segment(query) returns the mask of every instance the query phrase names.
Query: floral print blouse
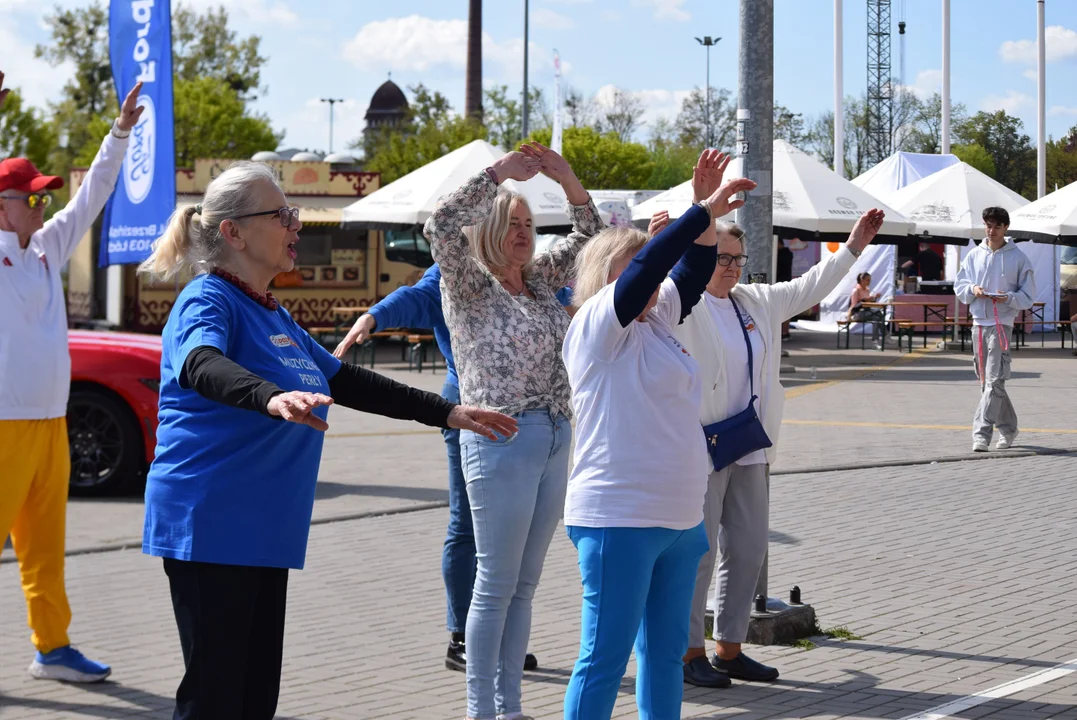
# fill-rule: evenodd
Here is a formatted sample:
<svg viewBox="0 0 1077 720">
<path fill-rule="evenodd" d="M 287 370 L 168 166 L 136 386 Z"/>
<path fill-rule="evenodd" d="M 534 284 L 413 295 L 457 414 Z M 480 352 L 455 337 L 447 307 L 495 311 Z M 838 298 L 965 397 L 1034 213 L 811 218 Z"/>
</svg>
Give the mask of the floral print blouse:
<svg viewBox="0 0 1077 720">
<path fill-rule="evenodd" d="M 571 320 L 557 299 L 555 294 L 571 281 L 576 256 L 588 240 L 605 227 L 592 200 L 581 206 L 567 206 L 573 222 L 573 233 L 536 257 L 524 270 L 524 280 L 535 299 L 511 294 L 474 255 L 462 228 L 478 224 L 490 214 L 499 188 L 484 171 L 469 179 L 460 189 L 440 199 L 433 215 L 427 221 L 423 230 L 430 242 L 433 256 L 440 266 L 443 313 L 452 337 L 453 352 L 459 378 L 462 403 L 513 415 L 525 410 L 549 408 L 550 414 L 571 417 L 570 386 L 561 355 L 563 339 Z"/>
</svg>

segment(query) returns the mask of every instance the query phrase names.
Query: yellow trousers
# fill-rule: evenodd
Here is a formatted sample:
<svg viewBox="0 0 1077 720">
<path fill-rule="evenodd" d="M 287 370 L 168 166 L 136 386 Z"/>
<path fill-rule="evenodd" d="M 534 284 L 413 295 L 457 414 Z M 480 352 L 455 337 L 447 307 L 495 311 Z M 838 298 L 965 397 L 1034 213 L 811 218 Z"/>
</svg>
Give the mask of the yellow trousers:
<svg viewBox="0 0 1077 720">
<path fill-rule="evenodd" d="M 0 420 L 0 550 L 9 532 L 18 559 L 22 585 L 28 608 L 28 621 L 34 645 L 42 654 L 69 644 L 67 632 L 71 617 L 64 580 L 66 510 L 70 470 L 70 461 L 66 417 L 47 420 Z"/>
</svg>

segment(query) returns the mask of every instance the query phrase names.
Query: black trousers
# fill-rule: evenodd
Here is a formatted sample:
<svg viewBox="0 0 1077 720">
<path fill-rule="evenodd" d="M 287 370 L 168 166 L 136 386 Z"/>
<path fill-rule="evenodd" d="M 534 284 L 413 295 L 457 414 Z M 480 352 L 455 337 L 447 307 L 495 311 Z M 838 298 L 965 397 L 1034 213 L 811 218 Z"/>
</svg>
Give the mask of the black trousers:
<svg viewBox="0 0 1077 720">
<path fill-rule="evenodd" d="M 277 707 L 281 672 L 288 575 L 288 569 L 215 564 L 165 559 L 164 568 L 169 579 L 172 601 L 184 659 L 185 673 L 177 691 L 173 720 L 272 720 Z"/>
</svg>

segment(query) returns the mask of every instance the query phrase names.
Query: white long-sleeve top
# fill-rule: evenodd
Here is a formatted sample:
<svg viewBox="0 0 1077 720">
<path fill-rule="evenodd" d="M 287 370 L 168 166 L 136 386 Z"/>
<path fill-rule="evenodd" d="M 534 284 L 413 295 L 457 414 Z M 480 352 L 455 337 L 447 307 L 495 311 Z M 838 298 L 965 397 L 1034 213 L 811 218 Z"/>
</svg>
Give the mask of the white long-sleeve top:
<svg viewBox="0 0 1077 720">
<path fill-rule="evenodd" d="M 796 280 L 774 284 L 738 284 L 730 294 L 759 330 L 764 352 L 755 354 L 754 362 L 758 367 L 761 382 L 754 387 L 758 397 L 757 414 L 773 446 L 765 450 L 766 462 L 775 463 L 785 400 L 784 391 L 779 378 L 780 368 L 781 329 L 783 322 L 821 302 L 851 269 L 857 259 L 844 245 L 838 251 Z M 698 362 L 703 389 L 700 421 L 704 426 L 729 418 L 728 373 L 742 373 L 747 384 L 747 366 L 731 367 L 728 353 L 710 312 L 704 307 L 697 307 L 673 333 Z M 743 346 L 743 335 L 733 340 Z"/>
<path fill-rule="evenodd" d="M 68 346 L 66 309 L 61 270 L 108 200 L 120 172 L 128 141 L 110 134 L 104 140 L 83 182 L 69 203 L 31 237 L 28 247 L 21 249 L 16 233 L 0 231 L 0 420 L 35 420 L 65 417 L 70 385 L 71 362 Z"/>
</svg>

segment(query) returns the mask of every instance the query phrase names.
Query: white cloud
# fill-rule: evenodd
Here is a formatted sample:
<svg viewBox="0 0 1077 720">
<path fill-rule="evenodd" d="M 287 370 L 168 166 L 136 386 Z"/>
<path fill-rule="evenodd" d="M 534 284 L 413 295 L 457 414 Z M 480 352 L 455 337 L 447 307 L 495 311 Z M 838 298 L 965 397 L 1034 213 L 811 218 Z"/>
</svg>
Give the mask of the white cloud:
<svg viewBox="0 0 1077 720">
<path fill-rule="evenodd" d="M 610 10 L 604 10 L 601 15 L 602 19 L 607 22 L 620 22 L 622 19 L 622 15 L 616 11 Z"/>
<path fill-rule="evenodd" d="M 200 11 L 222 6 L 229 12 L 230 17 L 249 21 L 295 23 L 299 21 L 298 17 L 283 0 L 187 0 L 187 4 Z"/>
<path fill-rule="evenodd" d="M 463 20 L 437 20 L 417 15 L 367 23 L 342 49 L 343 58 L 363 71 L 426 72 L 435 67 L 447 66 L 458 71 L 466 68 L 467 23 Z M 517 37 L 497 43 L 489 34 L 483 32 L 483 62 L 489 79 L 513 80 L 518 78 L 523 56 L 523 39 Z M 552 52 L 531 42 L 529 46 L 529 60 L 532 68 L 549 68 L 552 77 Z M 562 60 L 562 72 L 567 75 L 571 70 L 571 63 Z"/>
<path fill-rule="evenodd" d="M 921 99 L 929 97 L 935 93 L 941 91 L 942 81 L 942 71 L 938 69 L 930 69 L 919 72 L 911 85 L 904 86 L 904 89 L 912 93 Z"/>
<path fill-rule="evenodd" d="M 28 17 L 21 21 L 12 14 L 0 9 L 0 67 L 6 72 L 5 86 L 10 89 L 18 89 L 26 103 L 44 109 L 49 101 L 58 97 L 67 79 L 74 75 L 75 69 L 71 63 L 64 63 L 56 67 L 34 57 L 34 45 L 23 40 L 29 33 L 19 26 L 37 21 Z M 0 8 L 11 6 L 12 0 L 0 0 Z"/>
<path fill-rule="evenodd" d="M 1033 98 L 1017 91 L 1011 90 L 1005 95 L 988 95 L 981 100 L 980 106 L 982 110 L 991 111 L 1003 110 L 1007 113 L 1013 115 L 1017 114 L 1026 107 L 1030 107 L 1033 103 Z"/>
<path fill-rule="evenodd" d="M 1028 79 L 1034 81 L 1038 81 L 1038 71 L 1034 69 L 1028 69 L 1023 72 L 1023 76 Z"/>
<path fill-rule="evenodd" d="M 1053 106 L 1046 111 L 1049 116 L 1063 116 L 1068 115 L 1073 116 L 1077 116 L 1077 107 Z"/>
<path fill-rule="evenodd" d="M 632 7 L 649 7 L 653 9 L 655 19 L 662 20 L 671 20 L 681 22 L 685 22 L 691 19 L 691 14 L 682 8 L 687 0 L 632 0 Z"/>
<path fill-rule="evenodd" d="M 1047 62 L 1052 63 L 1077 57 L 1077 32 L 1062 26 L 1050 26 L 1045 28 L 1045 54 Z M 1036 64 L 1038 56 L 1037 51 L 1037 43 L 1035 39 L 1024 39 L 1013 41 L 1004 41 L 1000 47 L 999 54 L 1005 62 L 1028 64 Z"/>
<path fill-rule="evenodd" d="M 680 111 L 683 103 L 691 94 L 693 90 L 673 90 L 659 89 L 627 90 L 619 88 L 641 102 L 644 109 L 640 117 L 642 125 L 641 134 L 645 135 L 648 128 L 652 127 L 660 117 L 672 121 Z M 595 93 L 594 97 L 597 104 L 601 107 L 611 107 L 617 87 L 611 84 L 602 87 Z"/>
<path fill-rule="evenodd" d="M 545 8 L 540 8 L 531 13 L 531 20 L 537 27 L 555 30 L 566 30 L 573 29 L 575 25 L 574 21 L 570 18 Z"/>
</svg>

